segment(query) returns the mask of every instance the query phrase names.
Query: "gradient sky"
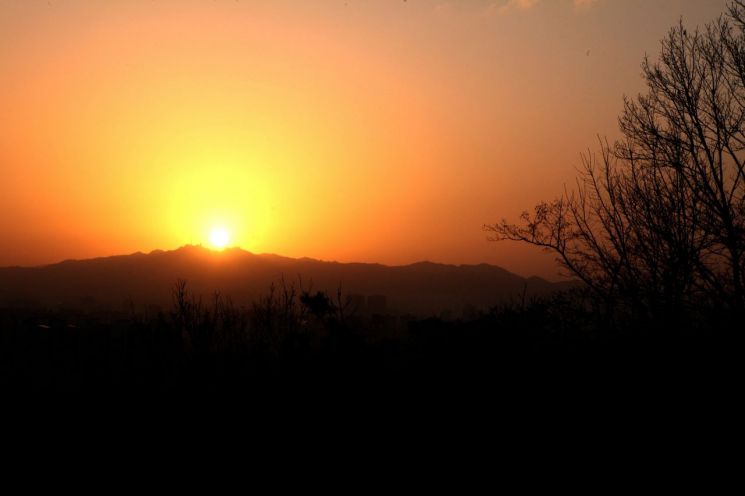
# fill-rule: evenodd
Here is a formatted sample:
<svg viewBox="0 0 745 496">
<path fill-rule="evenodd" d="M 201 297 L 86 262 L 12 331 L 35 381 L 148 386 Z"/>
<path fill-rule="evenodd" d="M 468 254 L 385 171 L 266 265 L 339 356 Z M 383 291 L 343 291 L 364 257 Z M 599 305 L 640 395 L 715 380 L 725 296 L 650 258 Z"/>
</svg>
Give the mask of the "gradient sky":
<svg viewBox="0 0 745 496">
<path fill-rule="evenodd" d="M 640 64 L 645 53 L 656 55 L 660 39 L 681 17 L 689 27 L 709 21 L 725 9 L 725 0 L 416 0 L 238 1 L 232 0 L 124 1 L 0 0 L 0 265 L 28 265 L 208 242 L 209 230 L 220 225 L 232 234 L 232 243 L 251 251 L 334 260 L 401 264 L 425 259 L 450 263 L 494 263 L 523 275 L 557 276 L 550 256 L 516 243 L 488 243 L 481 225 L 516 216 L 542 199 L 551 199 L 573 180 L 580 152 L 596 145 L 597 134 L 614 139 L 623 95 L 641 92 Z"/>
</svg>

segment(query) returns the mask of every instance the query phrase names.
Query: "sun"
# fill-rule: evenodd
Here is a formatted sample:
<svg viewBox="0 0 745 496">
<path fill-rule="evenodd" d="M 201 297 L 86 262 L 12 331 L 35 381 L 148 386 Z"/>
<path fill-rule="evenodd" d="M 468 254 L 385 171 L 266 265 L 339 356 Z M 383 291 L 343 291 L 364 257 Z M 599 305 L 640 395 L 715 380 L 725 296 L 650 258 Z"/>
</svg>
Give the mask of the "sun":
<svg viewBox="0 0 745 496">
<path fill-rule="evenodd" d="M 223 249 L 228 246 L 230 240 L 230 236 L 228 232 L 225 228 L 220 227 L 212 229 L 209 235 L 209 241 L 211 246 L 216 249 Z"/>
</svg>

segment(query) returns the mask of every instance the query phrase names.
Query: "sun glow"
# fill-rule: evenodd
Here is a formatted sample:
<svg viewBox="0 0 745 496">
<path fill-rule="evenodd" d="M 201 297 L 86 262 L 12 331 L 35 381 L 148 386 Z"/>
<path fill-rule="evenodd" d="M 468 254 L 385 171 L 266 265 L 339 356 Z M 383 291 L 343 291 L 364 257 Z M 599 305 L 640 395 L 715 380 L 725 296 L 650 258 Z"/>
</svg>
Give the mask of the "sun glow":
<svg viewBox="0 0 745 496">
<path fill-rule="evenodd" d="M 223 249 L 228 246 L 230 240 L 230 236 L 228 232 L 225 228 L 214 228 L 210 233 L 209 237 L 209 241 L 211 246 L 216 249 Z"/>
</svg>

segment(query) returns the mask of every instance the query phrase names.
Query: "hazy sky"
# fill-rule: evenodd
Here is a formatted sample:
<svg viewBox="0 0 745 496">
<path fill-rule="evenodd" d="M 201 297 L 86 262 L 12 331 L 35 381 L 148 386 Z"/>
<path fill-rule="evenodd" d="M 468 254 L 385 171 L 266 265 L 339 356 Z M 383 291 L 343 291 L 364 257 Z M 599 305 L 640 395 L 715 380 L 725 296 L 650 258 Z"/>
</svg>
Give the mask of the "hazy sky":
<svg viewBox="0 0 745 496">
<path fill-rule="evenodd" d="M 124 1 L 0 0 L 0 265 L 48 263 L 58 260 L 174 248 L 187 243 L 207 243 L 211 228 L 225 227 L 235 244 L 251 251 L 339 260 L 401 264 L 425 259 L 451 263 L 494 263 L 524 275 L 556 276 L 551 257 L 518 244 L 487 242 L 481 225 L 516 216 L 542 199 L 551 199 L 573 180 L 580 152 L 596 145 L 596 134 L 614 138 L 623 95 L 641 92 L 640 64 L 645 53 L 656 55 L 660 39 L 681 17 L 688 26 L 705 23 L 724 11 L 726 2 L 717 0 L 418 0 L 238 1 L 232 0 Z"/>
</svg>

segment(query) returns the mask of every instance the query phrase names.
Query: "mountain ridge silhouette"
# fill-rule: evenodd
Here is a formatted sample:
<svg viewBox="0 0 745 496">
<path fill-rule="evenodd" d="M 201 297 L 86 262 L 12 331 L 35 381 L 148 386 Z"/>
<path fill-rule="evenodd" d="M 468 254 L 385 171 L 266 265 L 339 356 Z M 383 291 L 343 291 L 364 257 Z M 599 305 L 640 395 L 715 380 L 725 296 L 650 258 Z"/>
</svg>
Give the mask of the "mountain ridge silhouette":
<svg viewBox="0 0 745 496">
<path fill-rule="evenodd" d="M 140 305 L 168 305 L 171 300 L 171 290 L 178 279 L 185 279 L 194 294 L 208 297 L 217 291 L 239 304 L 248 304 L 268 293 L 272 284 L 293 283 L 300 289 L 323 290 L 334 296 L 339 286 L 344 294 L 385 295 L 391 310 L 422 315 L 438 314 L 446 309 L 458 315 L 465 306 L 484 309 L 523 295 L 544 295 L 573 286 L 574 282 L 554 283 L 535 276 L 524 278 L 497 266 L 483 263 L 454 265 L 425 261 L 404 265 L 387 265 L 376 263 L 325 261 L 306 257 L 294 258 L 273 254 L 256 254 L 236 247 L 215 252 L 200 245 L 188 245 L 172 250 L 157 250 L 79 260 L 71 259 L 51 264 L 28 267 L 0 267 L 0 305 L 63 306 L 79 308 L 113 309 L 120 308 L 125 300 Z"/>
</svg>

